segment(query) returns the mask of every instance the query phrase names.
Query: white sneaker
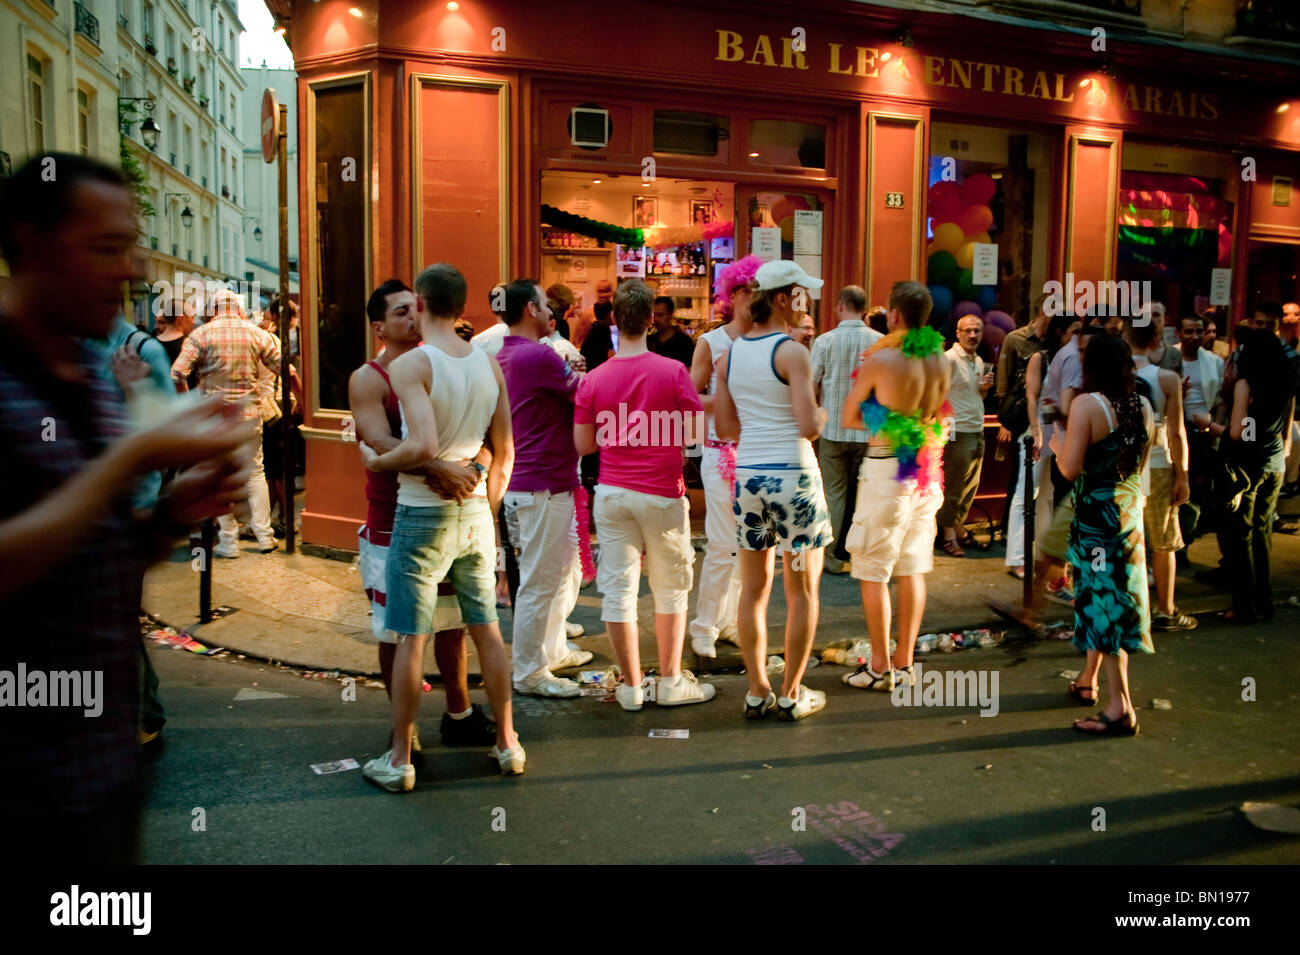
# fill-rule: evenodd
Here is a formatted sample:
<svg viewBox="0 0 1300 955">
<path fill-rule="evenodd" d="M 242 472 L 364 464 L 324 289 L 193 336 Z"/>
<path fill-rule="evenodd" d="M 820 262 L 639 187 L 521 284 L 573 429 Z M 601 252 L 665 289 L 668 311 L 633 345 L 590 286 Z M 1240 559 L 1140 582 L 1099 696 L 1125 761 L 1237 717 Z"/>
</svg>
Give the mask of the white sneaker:
<svg viewBox="0 0 1300 955">
<path fill-rule="evenodd" d="M 616 687 L 615 694 L 616 700 L 625 711 L 634 712 L 642 709 L 645 696 L 642 685 L 635 686 L 621 683 Z"/>
<path fill-rule="evenodd" d="M 219 545 L 214 547 L 213 552 L 215 556 L 228 559 L 235 559 L 241 556 L 238 546 L 234 546 L 227 548 Z"/>
<path fill-rule="evenodd" d="M 697 657 L 708 658 L 716 658 L 717 654 L 715 640 L 706 636 L 699 636 L 691 635 L 691 648 Z"/>
<path fill-rule="evenodd" d="M 559 660 L 551 663 L 549 668 L 553 671 L 572 668 L 583 665 L 593 659 L 593 652 L 581 649 L 571 650 L 563 657 Z"/>
<path fill-rule="evenodd" d="M 400 767 L 391 766 L 392 750 L 389 751 L 369 761 L 363 766 L 363 775 L 373 783 L 390 792 L 407 792 L 413 789 L 415 782 L 415 769 L 413 764 L 408 763 Z"/>
<path fill-rule="evenodd" d="M 825 692 L 817 690 L 812 690 L 801 684 L 798 699 L 794 700 L 784 697 L 779 698 L 777 702 L 777 714 L 780 719 L 787 721 L 792 721 L 804 718 L 817 712 L 824 708 L 826 704 Z"/>
<path fill-rule="evenodd" d="M 910 665 L 906 668 L 894 668 L 894 680 L 895 686 L 913 687 L 915 684 L 915 679 L 914 666 Z"/>
<path fill-rule="evenodd" d="M 525 773 L 526 757 L 526 751 L 518 740 L 513 748 L 503 751 L 499 750 L 497 746 L 493 746 L 489 753 L 490 757 L 497 760 L 502 775 L 521 775 Z"/>
<path fill-rule="evenodd" d="M 521 694 L 553 698 L 567 698 L 576 697 L 581 694 L 581 688 L 576 682 L 556 676 L 547 671 L 542 671 L 543 675 L 538 679 L 527 682 L 514 682 L 514 689 Z"/>
<path fill-rule="evenodd" d="M 892 692 L 895 686 L 896 679 L 894 670 L 890 669 L 882 673 L 877 673 L 864 663 L 859 666 L 853 673 L 842 675 L 842 682 L 856 688 L 886 692 Z"/>
<path fill-rule="evenodd" d="M 571 639 L 582 636 L 585 631 L 582 625 L 566 621 L 565 624 L 566 636 Z"/>
<path fill-rule="evenodd" d="M 713 698 L 716 693 L 716 687 L 711 684 L 701 684 L 690 670 L 683 670 L 675 685 L 666 682 L 662 676 L 658 681 L 656 702 L 661 706 L 674 706 L 705 702 Z"/>
</svg>

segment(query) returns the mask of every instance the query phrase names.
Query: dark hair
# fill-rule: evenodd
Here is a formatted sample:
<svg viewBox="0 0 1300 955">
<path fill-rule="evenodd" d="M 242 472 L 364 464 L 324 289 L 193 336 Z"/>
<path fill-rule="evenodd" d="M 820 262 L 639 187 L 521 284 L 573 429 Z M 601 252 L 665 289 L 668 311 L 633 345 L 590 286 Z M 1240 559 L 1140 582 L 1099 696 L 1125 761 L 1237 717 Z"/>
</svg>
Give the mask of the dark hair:
<svg viewBox="0 0 1300 955">
<path fill-rule="evenodd" d="M 387 297 L 392 294 L 412 291 L 400 279 L 390 278 L 377 287 L 370 296 L 366 305 L 366 311 L 371 323 L 381 323 L 385 320 L 387 309 Z M 273 313 L 278 315 L 278 301 L 272 305 Z"/>
<path fill-rule="evenodd" d="M 23 224 L 48 233 L 65 224 L 74 210 L 74 193 L 81 184 L 101 183 L 129 190 L 130 186 L 120 170 L 101 161 L 77 154 L 48 152 L 34 156 L 21 166 L 3 185 L 3 191 L 0 195 L 0 252 L 15 272 L 20 251 L 18 244 L 17 228 Z"/>
<path fill-rule="evenodd" d="M 668 296 L 656 296 L 653 301 L 653 305 L 657 306 L 662 305 L 667 309 L 669 316 L 673 315 L 675 311 L 675 302 L 673 298 Z"/>
<path fill-rule="evenodd" d="M 452 318 L 459 317 L 464 310 L 467 298 L 467 283 L 461 272 L 449 263 L 438 263 L 426 267 L 415 280 L 415 291 L 423 300 L 429 312 L 435 317 Z"/>
<path fill-rule="evenodd" d="M 867 324 L 874 330 L 883 334 L 887 333 L 887 310 L 882 306 L 873 306 L 867 317 Z"/>
<path fill-rule="evenodd" d="M 575 302 L 575 295 L 567 285 L 556 283 L 545 289 L 546 297 L 559 320 Z"/>
<path fill-rule="evenodd" d="M 647 284 L 638 279 L 620 284 L 614 295 L 613 306 L 616 323 L 621 334 L 632 337 L 644 335 L 652 315 L 652 304 L 657 301 L 653 292 Z"/>
<path fill-rule="evenodd" d="M 1136 372 L 1129 345 L 1119 336 L 1104 333 L 1094 335 L 1084 352 L 1082 374 L 1082 391 L 1100 393 L 1108 399 L 1116 414 L 1116 427 L 1113 433 L 1120 443 L 1119 472 L 1121 479 L 1127 478 L 1140 467 L 1149 439 L 1140 398 L 1136 391 Z"/>
<path fill-rule="evenodd" d="M 1078 320 L 1077 316 L 1061 313 L 1050 318 L 1048 327 L 1045 334 L 1046 340 L 1046 357 L 1049 362 L 1063 346 L 1061 339 L 1065 332 Z"/>
<path fill-rule="evenodd" d="M 927 325 L 933 306 L 933 301 L 927 286 L 915 281 L 899 281 L 892 287 L 889 298 L 889 308 L 899 310 L 906 328 L 913 329 Z"/>
<path fill-rule="evenodd" d="M 598 302 L 593 307 L 593 312 L 596 322 L 602 324 L 608 324 L 613 310 L 613 306 L 612 302 Z"/>
<path fill-rule="evenodd" d="M 1234 343 L 1238 345 L 1242 344 L 1244 340 L 1244 333 L 1248 331 L 1253 330 L 1248 322 L 1243 321 L 1238 323 L 1230 328 L 1230 337 Z"/>
<path fill-rule="evenodd" d="M 1136 318 L 1125 318 L 1125 330 L 1129 341 L 1136 347 L 1145 349 L 1150 347 L 1156 336 L 1156 326 L 1154 320 L 1148 315 L 1145 322 L 1139 324 Z"/>
<path fill-rule="evenodd" d="M 865 310 L 867 301 L 865 290 L 857 285 L 849 285 L 840 290 L 839 297 L 839 302 L 852 311 L 859 314 Z"/>
<path fill-rule="evenodd" d="M 1284 405 L 1292 396 L 1293 384 L 1291 367 L 1281 340 L 1273 332 L 1263 329 L 1248 328 L 1243 330 L 1242 350 L 1237 362 L 1238 378 L 1249 382 L 1251 391 L 1251 401 L 1270 408 Z"/>
<path fill-rule="evenodd" d="M 517 278 L 505 286 L 505 306 L 503 317 L 506 326 L 516 327 L 522 320 L 528 304 L 538 302 L 538 284 L 535 280 L 528 278 Z"/>
<path fill-rule="evenodd" d="M 1053 298 L 1053 293 L 1045 291 L 1036 296 L 1032 305 L 1032 313 L 1029 318 L 1029 322 L 1034 321 L 1040 315 L 1044 314 L 1044 307 L 1047 301 Z"/>
<path fill-rule="evenodd" d="M 1283 311 L 1280 303 L 1272 300 L 1265 300 L 1257 303 L 1254 310 L 1256 314 L 1263 313 L 1274 326 L 1281 323 L 1283 316 Z"/>
<path fill-rule="evenodd" d="M 758 291 L 753 297 L 750 304 L 750 314 L 753 325 L 765 325 L 770 319 L 774 311 L 774 300 L 777 295 L 782 294 L 793 296 L 795 285 L 792 284 L 778 288 Z"/>
<path fill-rule="evenodd" d="M 1205 318 L 1194 314 L 1192 315 L 1185 316 L 1179 320 L 1179 328 L 1181 332 L 1183 323 L 1191 321 L 1194 322 L 1202 322 L 1203 326 L 1207 323 L 1213 321 L 1213 318 Z"/>
</svg>

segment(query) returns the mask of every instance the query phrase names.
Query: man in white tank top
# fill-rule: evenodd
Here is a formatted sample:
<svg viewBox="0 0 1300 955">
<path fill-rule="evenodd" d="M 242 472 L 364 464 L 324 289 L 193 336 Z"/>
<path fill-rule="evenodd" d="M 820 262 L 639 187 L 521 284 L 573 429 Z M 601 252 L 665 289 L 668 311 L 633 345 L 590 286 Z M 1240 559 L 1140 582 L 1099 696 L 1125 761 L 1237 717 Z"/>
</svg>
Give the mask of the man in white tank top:
<svg viewBox="0 0 1300 955">
<path fill-rule="evenodd" d="M 1154 572 L 1158 604 L 1151 610 L 1152 630 L 1169 632 L 1195 629 L 1198 620 L 1179 611 L 1175 604 L 1176 554 L 1183 546 L 1178 517 L 1178 507 L 1189 499 L 1188 450 L 1183 412 L 1181 379 L 1175 372 L 1152 364 L 1146 355 L 1155 342 L 1156 324 L 1148 318 L 1142 325 L 1130 319 L 1125 322 L 1124 334 L 1131 348 L 1138 377 L 1149 385 L 1156 426 L 1156 438 L 1148 459 L 1149 473 L 1144 476 L 1147 494 L 1143 511 L 1144 530 L 1147 559 Z"/>
<path fill-rule="evenodd" d="M 736 570 L 737 527 L 734 509 L 736 442 L 718 438 L 712 411 L 717 389 L 717 368 L 733 341 L 751 330 L 749 306 L 753 293 L 753 277 L 762 262 L 757 256 L 747 256 L 721 269 L 714 290 L 730 302 L 731 321 L 702 335 L 697 339 L 690 374 L 707 416 L 708 430 L 701 462 L 701 474 L 706 506 L 705 529 L 707 540 L 701 571 L 695 616 L 690 625 L 691 645 L 697 657 L 716 658 L 716 640 L 737 643 L 736 614 L 741 582 Z"/>
<path fill-rule="evenodd" d="M 486 690 L 497 721 L 497 742 L 492 752 L 504 774 L 522 774 L 527 756 L 513 729 L 510 665 L 498 625 L 495 598 L 495 570 L 498 550 L 495 516 L 510 478 L 514 455 L 509 403 L 502 373 L 494 358 L 460 338 L 453 327 L 465 308 L 467 289 L 464 277 L 450 264 L 438 264 L 427 267 L 414 282 L 423 344 L 392 362 L 389 375 L 403 415 L 403 442 L 380 456 L 362 443 L 363 463 L 375 471 L 399 471 L 398 500 L 387 568 L 387 625 L 398 637 L 392 679 L 393 749 L 365 765 L 364 776 L 388 791 L 408 791 L 414 787 L 414 768 L 410 761 L 410 739 L 421 697 L 424 648 L 433 623 L 438 583 L 446 576 L 454 582 L 462 616 L 478 649 Z M 482 447 L 486 434 L 494 453 L 483 484 L 466 500 L 446 499 L 426 485 L 418 470 L 430 460 L 471 460 Z"/>
<path fill-rule="evenodd" d="M 753 325 L 750 333 L 735 340 L 719 365 L 715 410 L 717 434 L 738 441 L 736 464 L 737 487 L 734 509 L 737 516 L 741 590 L 738 628 L 749 684 L 744 717 L 761 719 L 774 709 L 783 720 L 798 720 L 825 708 L 825 694 L 801 685 L 819 616 L 819 587 L 824 548 L 833 540 L 819 469 L 811 441 L 818 437 L 827 417 L 813 395 L 810 355 L 788 335 L 796 298 L 807 299 L 804 289 L 821 287 L 823 280 L 810 277 L 792 260 L 763 264 L 754 275 L 757 292 L 749 308 Z M 766 675 L 766 613 L 777 547 L 783 552 L 783 578 L 787 607 L 784 678 L 780 698 L 773 692 Z"/>
</svg>

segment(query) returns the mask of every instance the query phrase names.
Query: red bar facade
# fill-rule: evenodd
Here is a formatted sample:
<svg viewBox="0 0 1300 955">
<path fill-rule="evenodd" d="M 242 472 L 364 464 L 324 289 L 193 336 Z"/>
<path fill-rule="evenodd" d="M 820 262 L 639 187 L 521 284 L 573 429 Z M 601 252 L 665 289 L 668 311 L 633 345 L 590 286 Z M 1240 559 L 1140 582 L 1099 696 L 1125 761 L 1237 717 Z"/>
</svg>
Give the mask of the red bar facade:
<svg viewBox="0 0 1300 955">
<path fill-rule="evenodd" d="M 594 278 L 614 274 L 615 250 L 543 232 L 542 204 L 619 226 L 735 222 L 734 256 L 750 252 L 753 225 L 781 230 L 781 245 L 820 269 L 831 295 L 809 306 L 822 330 L 834 324 L 833 289 L 856 282 L 876 304 L 899 279 L 935 280 L 936 254 L 953 244 L 952 290 L 1021 321 L 1044 280 L 1166 279 L 1184 314 L 1210 282 L 1209 268 L 1231 268 L 1231 315 L 1241 318 L 1249 301 L 1296 291 L 1285 267 L 1300 244 L 1300 198 L 1290 200 L 1288 180 L 1300 172 L 1300 68 L 1273 60 L 1203 56 L 1192 62 L 1177 48 L 1112 40 L 1102 56 L 1088 32 L 1035 29 L 958 16 L 839 3 L 774 4 L 623 2 L 602 13 L 585 3 L 267 0 L 288 33 L 299 76 L 300 193 L 308 487 L 302 541 L 351 551 L 364 513 L 363 482 L 346 406 L 346 375 L 375 351 L 363 311 L 368 290 L 391 275 L 410 281 L 423 265 L 444 259 L 459 266 L 471 283 L 467 316 L 480 330 L 495 321 L 487 306 L 491 285 L 522 273 L 567 282 L 589 301 Z M 972 232 L 938 232 L 933 185 L 980 176 L 994 180 L 994 198 L 953 207 Z M 708 311 L 707 277 L 680 265 L 667 284 L 694 313 Z M 972 285 L 967 260 L 980 241 L 999 245 L 996 285 Z M 606 146 L 580 146 L 575 106 L 608 117 Z"/>
</svg>

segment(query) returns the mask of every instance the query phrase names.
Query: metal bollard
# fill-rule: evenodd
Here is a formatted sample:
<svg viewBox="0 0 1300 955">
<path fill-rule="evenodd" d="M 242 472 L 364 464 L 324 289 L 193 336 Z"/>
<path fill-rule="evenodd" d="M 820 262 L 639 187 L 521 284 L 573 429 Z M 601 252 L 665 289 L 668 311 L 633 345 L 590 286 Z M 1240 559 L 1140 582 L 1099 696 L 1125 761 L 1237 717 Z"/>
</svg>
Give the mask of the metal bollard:
<svg viewBox="0 0 1300 955">
<path fill-rule="evenodd" d="M 204 561 L 200 573 L 200 609 L 199 618 L 201 623 L 207 623 L 213 619 L 212 606 L 212 568 L 215 557 L 214 552 L 216 533 L 216 524 L 214 519 L 209 518 L 203 521 L 201 532 L 201 545 Z"/>
<path fill-rule="evenodd" d="M 1023 606 L 1028 608 L 1031 604 L 1033 594 L 1035 565 L 1034 554 L 1035 530 L 1035 498 L 1033 480 L 1033 472 L 1034 462 L 1032 457 L 1033 437 L 1027 434 L 1023 439 L 1024 489 L 1023 499 L 1024 515 L 1024 555 Z"/>
</svg>

